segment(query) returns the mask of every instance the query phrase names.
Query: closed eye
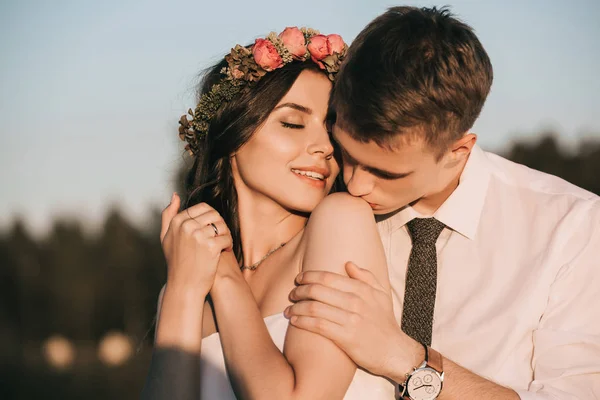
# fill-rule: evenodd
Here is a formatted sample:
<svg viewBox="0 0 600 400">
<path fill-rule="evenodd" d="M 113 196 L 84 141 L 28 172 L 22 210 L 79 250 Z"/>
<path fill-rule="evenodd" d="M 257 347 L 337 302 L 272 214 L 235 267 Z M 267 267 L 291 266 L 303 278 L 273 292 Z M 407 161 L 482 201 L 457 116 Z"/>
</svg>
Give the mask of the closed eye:
<svg viewBox="0 0 600 400">
<path fill-rule="evenodd" d="M 402 175 L 398 176 L 388 174 L 380 172 L 374 171 L 373 174 L 374 175 L 382 179 L 387 180 L 397 180 L 406 177 L 406 175 Z"/>
<path fill-rule="evenodd" d="M 379 178 L 386 180 L 396 180 L 404 178 L 412 174 L 414 171 L 409 172 L 405 173 L 399 173 L 395 174 L 375 168 L 366 166 L 362 166 L 363 169 L 368 172 Z M 358 165 L 358 162 L 349 155 L 346 151 L 342 149 L 342 157 L 344 164 L 351 165 Z"/>
<path fill-rule="evenodd" d="M 294 124 L 282 121 L 281 122 L 281 123 L 284 128 L 293 129 L 302 129 L 305 127 L 304 125 Z"/>
</svg>

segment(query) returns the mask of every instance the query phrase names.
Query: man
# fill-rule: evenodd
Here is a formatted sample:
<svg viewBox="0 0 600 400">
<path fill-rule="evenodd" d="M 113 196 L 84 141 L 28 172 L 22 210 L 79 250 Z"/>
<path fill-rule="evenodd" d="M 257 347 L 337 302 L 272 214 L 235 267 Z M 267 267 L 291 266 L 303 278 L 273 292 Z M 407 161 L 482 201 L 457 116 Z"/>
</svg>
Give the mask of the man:
<svg viewBox="0 0 600 400">
<path fill-rule="evenodd" d="M 348 192 L 369 202 L 376 214 L 388 262 L 392 293 L 388 295 L 370 273 L 348 263 L 348 277 L 322 272 L 307 272 L 298 277 L 299 286 L 289 296 L 297 303 L 285 311 L 293 325 L 331 338 L 362 368 L 397 382 L 401 397 L 415 399 L 516 399 L 531 400 L 600 398 L 600 302 L 596 295 L 600 287 L 600 270 L 597 259 L 600 246 L 600 198 L 564 181 L 480 150 L 471 129 L 483 106 L 492 82 L 492 68 L 487 54 L 470 27 L 454 18 L 446 9 L 395 7 L 371 22 L 353 42 L 332 93 L 331 108 L 336 117 L 332 135 L 341 149 Z"/>
</svg>

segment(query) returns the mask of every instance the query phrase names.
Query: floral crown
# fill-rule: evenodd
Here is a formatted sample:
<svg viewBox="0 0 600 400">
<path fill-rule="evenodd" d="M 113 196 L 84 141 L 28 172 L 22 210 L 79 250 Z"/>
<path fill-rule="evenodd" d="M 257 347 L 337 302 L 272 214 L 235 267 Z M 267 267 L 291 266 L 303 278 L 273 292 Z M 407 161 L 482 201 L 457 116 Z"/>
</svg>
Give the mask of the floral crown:
<svg viewBox="0 0 600 400">
<path fill-rule="evenodd" d="M 264 39 L 257 39 L 253 45 L 248 47 L 236 45 L 225 58 L 228 65 L 221 70 L 222 79 L 211 87 L 209 91 L 202 95 L 194 111 L 190 108 L 187 114 L 183 115 L 179 121 L 179 135 L 180 139 L 187 142 L 186 149 L 193 155 L 197 154 L 201 142 L 207 135 L 211 121 L 222 104 L 232 100 L 235 96 L 253 85 L 269 72 L 295 61 L 305 61 L 310 59 L 326 72 L 330 80 L 333 80 L 348 49 L 341 36 L 336 34 L 322 35 L 319 31 L 308 28 L 288 27 L 278 35 L 273 31 Z"/>
</svg>

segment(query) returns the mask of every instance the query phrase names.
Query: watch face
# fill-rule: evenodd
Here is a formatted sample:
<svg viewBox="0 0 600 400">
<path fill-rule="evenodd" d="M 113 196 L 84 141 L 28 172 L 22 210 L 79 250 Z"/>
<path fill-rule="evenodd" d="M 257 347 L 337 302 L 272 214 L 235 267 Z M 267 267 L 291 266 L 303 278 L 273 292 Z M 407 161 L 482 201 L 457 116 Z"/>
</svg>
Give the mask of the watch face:
<svg viewBox="0 0 600 400">
<path fill-rule="evenodd" d="M 442 387 L 442 382 L 437 372 L 430 368 L 423 368 L 416 371 L 411 375 L 407 383 L 407 392 L 410 398 L 414 400 L 432 400 L 436 399 L 440 392 Z"/>
</svg>

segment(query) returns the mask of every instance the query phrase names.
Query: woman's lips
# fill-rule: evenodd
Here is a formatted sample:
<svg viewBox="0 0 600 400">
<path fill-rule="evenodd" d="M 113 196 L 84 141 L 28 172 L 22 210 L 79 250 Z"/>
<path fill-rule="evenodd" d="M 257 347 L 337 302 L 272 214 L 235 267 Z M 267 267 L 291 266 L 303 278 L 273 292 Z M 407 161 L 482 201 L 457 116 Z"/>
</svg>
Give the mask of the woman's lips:
<svg viewBox="0 0 600 400">
<path fill-rule="evenodd" d="M 321 189 L 325 187 L 327 182 L 325 177 L 322 173 L 319 177 L 313 176 L 315 175 L 313 174 L 305 175 L 298 172 L 306 172 L 304 171 L 295 172 L 299 170 L 292 170 L 295 176 L 299 178 L 304 182 L 314 187 L 321 188 Z M 308 176 L 310 175 L 314 175 L 312 176 Z"/>
</svg>

